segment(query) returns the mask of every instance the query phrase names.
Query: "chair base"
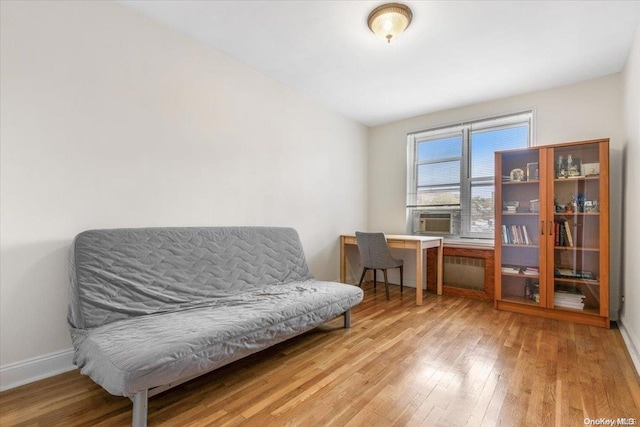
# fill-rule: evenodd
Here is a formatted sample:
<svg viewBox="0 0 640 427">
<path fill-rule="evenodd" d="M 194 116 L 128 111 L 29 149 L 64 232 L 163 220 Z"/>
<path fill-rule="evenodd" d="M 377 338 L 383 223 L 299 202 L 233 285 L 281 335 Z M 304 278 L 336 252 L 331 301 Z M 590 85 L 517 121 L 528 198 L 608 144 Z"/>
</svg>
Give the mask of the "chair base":
<svg viewBox="0 0 640 427">
<path fill-rule="evenodd" d="M 374 273 L 374 290 L 377 284 L 376 272 L 377 274 L 377 269 L 370 268 L 364 267 L 358 285 L 360 288 L 361 286 L 367 271 L 372 269 Z M 386 299 L 389 300 L 389 291 L 387 273 L 387 269 L 381 269 L 383 272 L 385 287 Z M 401 293 L 403 293 L 403 265 L 398 267 L 400 270 L 400 285 Z"/>
</svg>

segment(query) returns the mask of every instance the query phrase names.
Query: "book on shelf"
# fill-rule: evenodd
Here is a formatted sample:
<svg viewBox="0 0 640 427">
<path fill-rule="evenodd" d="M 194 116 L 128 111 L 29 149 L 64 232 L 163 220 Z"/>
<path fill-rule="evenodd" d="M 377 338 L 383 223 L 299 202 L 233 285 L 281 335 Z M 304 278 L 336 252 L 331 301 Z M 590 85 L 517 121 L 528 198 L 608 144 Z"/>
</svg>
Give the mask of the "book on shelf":
<svg viewBox="0 0 640 427">
<path fill-rule="evenodd" d="M 538 281 L 530 280 L 528 279 L 525 285 L 524 294 L 525 299 L 532 300 L 538 303 L 540 299 L 539 294 L 539 283 Z"/>
<path fill-rule="evenodd" d="M 580 310 L 584 309 L 584 303 L 573 303 L 561 302 L 555 301 L 553 306 L 565 308 L 580 309 Z"/>
<path fill-rule="evenodd" d="M 514 243 L 517 244 L 522 244 L 518 228 L 518 226 L 514 225 L 512 225 L 512 231 L 514 238 Z"/>
<path fill-rule="evenodd" d="M 502 273 L 515 274 L 533 276 L 539 276 L 539 268 L 530 266 L 502 266 L 501 269 Z"/>
<path fill-rule="evenodd" d="M 592 272 L 588 271 L 576 270 L 568 268 L 554 268 L 554 276 L 560 278 L 566 278 L 588 280 L 596 280 L 596 275 Z"/>
<path fill-rule="evenodd" d="M 565 235 L 564 227 L 560 225 L 563 224 L 557 220 L 554 224 L 554 226 L 556 233 L 555 238 L 556 242 L 556 246 L 566 246 L 565 243 L 566 238 Z"/>
<path fill-rule="evenodd" d="M 523 225 L 512 225 L 508 226 L 503 224 L 502 227 L 502 243 L 507 244 L 529 245 L 533 245 L 534 243 L 531 239 L 530 235 L 528 231 L 527 226 Z"/>
<path fill-rule="evenodd" d="M 567 246 L 572 247 L 574 246 L 569 222 L 566 220 L 565 219 L 564 223 L 566 238 L 566 240 Z"/>
<path fill-rule="evenodd" d="M 580 293 L 576 293 L 558 290 L 554 291 L 554 305 L 559 307 L 579 309 L 584 309 L 584 302 L 585 296 Z"/>
<path fill-rule="evenodd" d="M 563 220 L 559 221 L 554 221 L 554 232 L 555 246 L 562 247 L 573 247 L 574 245 L 573 237 L 571 231 L 569 221 Z"/>
</svg>

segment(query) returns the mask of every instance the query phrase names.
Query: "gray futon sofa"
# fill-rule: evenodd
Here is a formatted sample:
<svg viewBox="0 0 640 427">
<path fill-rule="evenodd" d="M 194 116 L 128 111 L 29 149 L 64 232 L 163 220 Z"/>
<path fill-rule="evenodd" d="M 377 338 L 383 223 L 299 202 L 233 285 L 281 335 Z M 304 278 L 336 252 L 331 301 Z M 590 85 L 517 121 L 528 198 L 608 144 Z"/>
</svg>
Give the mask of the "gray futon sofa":
<svg viewBox="0 0 640 427">
<path fill-rule="evenodd" d="M 363 301 L 362 289 L 352 285 L 314 280 L 309 271 L 297 232 L 290 228 L 252 227 L 214 227 L 210 228 L 153 228 L 98 230 L 86 231 L 76 237 L 70 249 L 70 299 L 68 317 L 74 349 L 74 364 L 111 394 L 130 397 L 133 401 L 133 426 L 146 426 L 148 398 L 186 381 L 309 330 L 339 315 L 344 315 L 345 328 L 350 326 L 350 308 Z"/>
</svg>

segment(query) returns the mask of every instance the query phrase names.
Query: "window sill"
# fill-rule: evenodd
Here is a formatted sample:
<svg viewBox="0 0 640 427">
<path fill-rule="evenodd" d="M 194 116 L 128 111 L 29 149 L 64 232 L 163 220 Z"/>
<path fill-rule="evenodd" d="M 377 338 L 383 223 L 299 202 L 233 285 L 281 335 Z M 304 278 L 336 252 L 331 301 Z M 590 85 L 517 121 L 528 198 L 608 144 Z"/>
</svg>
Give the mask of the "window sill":
<svg viewBox="0 0 640 427">
<path fill-rule="evenodd" d="M 473 248 L 482 249 L 494 249 L 494 240 L 490 239 L 474 239 L 449 237 L 444 239 L 444 246 L 447 247 Z"/>
</svg>

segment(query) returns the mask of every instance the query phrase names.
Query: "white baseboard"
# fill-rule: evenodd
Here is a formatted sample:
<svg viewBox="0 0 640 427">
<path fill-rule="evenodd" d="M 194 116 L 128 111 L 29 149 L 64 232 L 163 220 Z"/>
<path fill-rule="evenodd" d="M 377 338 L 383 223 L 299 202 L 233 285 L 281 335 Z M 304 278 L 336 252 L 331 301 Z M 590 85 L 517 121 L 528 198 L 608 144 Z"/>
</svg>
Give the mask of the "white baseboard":
<svg viewBox="0 0 640 427">
<path fill-rule="evenodd" d="M 623 339 L 626 345 L 629 352 L 631 358 L 638 374 L 640 374 L 640 355 L 634 341 L 634 337 L 636 337 L 634 331 L 629 328 L 627 328 L 624 321 L 624 317 L 621 316 L 619 321 L 617 322 Z"/>
<path fill-rule="evenodd" d="M 26 384 L 72 370 L 77 368 L 73 364 L 73 348 L 68 349 L 6 365 L 0 367 L 0 391 L 4 391 Z"/>
</svg>

